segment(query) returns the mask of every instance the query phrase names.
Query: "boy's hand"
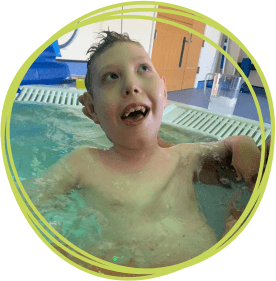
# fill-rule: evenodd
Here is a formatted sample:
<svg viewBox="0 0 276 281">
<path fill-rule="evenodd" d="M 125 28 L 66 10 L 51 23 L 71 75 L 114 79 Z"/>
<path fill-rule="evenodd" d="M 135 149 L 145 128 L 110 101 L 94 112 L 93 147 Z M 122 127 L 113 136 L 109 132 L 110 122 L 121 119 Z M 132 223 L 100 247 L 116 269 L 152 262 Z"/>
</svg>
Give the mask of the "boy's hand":
<svg viewBox="0 0 276 281">
<path fill-rule="evenodd" d="M 237 176 L 237 180 L 241 180 L 244 179 L 251 187 L 255 183 L 258 175 L 261 157 L 261 152 L 255 143 L 253 139 L 247 136 L 237 136 L 233 137 L 230 137 L 225 140 L 225 144 L 228 149 L 232 151 L 232 165 L 236 172 Z"/>
<path fill-rule="evenodd" d="M 82 112 L 89 118 L 92 119 L 91 114 L 92 116 L 92 106 L 93 106 L 89 98 L 89 94 L 90 93 L 86 92 L 84 94 L 78 97 L 78 101 L 85 107 L 82 108 Z"/>
</svg>

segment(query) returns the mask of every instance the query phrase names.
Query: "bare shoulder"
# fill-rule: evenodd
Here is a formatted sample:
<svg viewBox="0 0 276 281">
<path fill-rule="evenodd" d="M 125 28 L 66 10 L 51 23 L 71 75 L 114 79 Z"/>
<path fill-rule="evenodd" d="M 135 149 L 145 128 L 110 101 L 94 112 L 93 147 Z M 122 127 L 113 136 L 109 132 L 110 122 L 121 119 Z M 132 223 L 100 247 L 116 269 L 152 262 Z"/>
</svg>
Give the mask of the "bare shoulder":
<svg viewBox="0 0 276 281">
<path fill-rule="evenodd" d="M 181 167 L 185 168 L 189 167 L 193 172 L 193 182 L 199 182 L 203 184 L 223 186 L 228 188 L 231 187 L 230 182 L 236 182 L 236 175 L 235 171 L 231 168 L 232 157 L 232 153 L 229 153 L 225 146 L 224 141 L 217 141 L 215 142 L 201 143 L 185 144 L 181 144 L 174 147 L 179 153 L 182 163 Z M 227 181 L 223 183 L 222 179 L 227 179 Z"/>
<path fill-rule="evenodd" d="M 199 143 L 184 143 L 175 146 L 175 149 L 179 154 L 181 158 L 194 157 L 195 157 L 201 154 L 201 148 Z"/>
<path fill-rule="evenodd" d="M 178 145 L 180 153 L 184 156 L 188 154 L 189 155 L 193 154 L 196 155 L 201 158 L 207 158 L 211 156 L 213 158 L 219 158 L 220 156 L 224 156 L 225 152 L 225 148 L 224 141 L 216 141 L 214 142 L 198 143 L 182 144 Z"/>
<path fill-rule="evenodd" d="M 84 163 L 93 162 L 96 160 L 98 149 L 93 147 L 84 146 L 76 149 L 70 153 L 66 158 L 65 156 L 65 161 L 69 164 L 76 166 L 82 166 Z"/>
<path fill-rule="evenodd" d="M 221 178 L 225 178 L 229 179 L 234 180 L 236 176 L 231 169 L 230 165 L 231 163 L 231 154 L 228 154 L 223 141 L 217 141 L 215 142 L 198 143 L 190 144 L 183 144 L 179 145 L 179 150 L 184 163 L 190 163 L 194 170 L 194 176 L 193 181 L 212 185 L 229 186 L 220 181 Z"/>
<path fill-rule="evenodd" d="M 175 147 L 168 148 L 173 151 L 173 153 L 177 154 L 179 158 L 179 167 L 181 167 L 184 169 L 189 169 L 195 170 L 199 163 L 201 155 L 200 149 L 200 145 L 197 143 L 182 143 L 184 144 L 180 144 L 173 146 Z"/>
<path fill-rule="evenodd" d="M 86 167 L 94 161 L 96 148 L 86 147 L 81 147 L 74 150 L 70 153 L 63 157 L 47 171 L 51 174 L 56 174 L 56 173 L 65 175 L 67 174 L 74 178 L 79 178 Z"/>
<path fill-rule="evenodd" d="M 42 184 L 45 191 L 50 190 L 56 194 L 65 193 L 79 184 L 86 174 L 93 175 L 93 167 L 95 161 L 95 157 L 97 149 L 89 147 L 82 147 L 76 149 L 70 153 L 63 157 L 57 162 L 46 170 L 40 178 L 33 178 L 23 183 L 27 186 L 40 185 Z M 45 196 L 48 197 L 47 193 Z"/>
<path fill-rule="evenodd" d="M 70 153 L 71 157 L 82 157 L 86 156 L 89 157 L 93 157 L 93 156 L 96 152 L 97 150 L 98 152 L 98 149 L 93 147 L 83 146 L 84 147 L 80 147 L 74 150 Z"/>
</svg>

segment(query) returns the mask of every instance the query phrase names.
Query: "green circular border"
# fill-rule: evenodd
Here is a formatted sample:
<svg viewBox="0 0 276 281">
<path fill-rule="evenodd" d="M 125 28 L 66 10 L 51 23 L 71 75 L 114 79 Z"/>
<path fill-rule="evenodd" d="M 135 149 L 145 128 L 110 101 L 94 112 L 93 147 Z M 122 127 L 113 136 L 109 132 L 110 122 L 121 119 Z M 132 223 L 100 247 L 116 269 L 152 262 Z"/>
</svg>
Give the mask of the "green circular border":
<svg viewBox="0 0 276 281">
<path fill-rule="evenodd" d="M 13 102 L 15 95 L 17 89 L 21 81 L 28 69 L 31 65 L 33 62 L 38 56 L 45 48 L 44 46 L 47 46 L 46 47 L 54 41 L 56 40 L 55 35 L 58 39 L 60 37 L 59 32 L 56 32 L 56 33 L 42 44 L 24 63 L 20 68 L 12 82 L 7 95 L 5 99 L 5 105 L 7 104 L 12 105 L 9 107 L 12 107 Z M 234 36 L 232 39 L 232 32 L 230 37 L 226 32 L 223 32 L 224 33 L 240 46 L 247 54 L 250 58 L 250 59 L 253 58 L 252 60 L 257 70 L 260 75 L 262 81 L 266 91 L 267 96 L 269 103 L 271 118 L 271 125 L 273 129 L 271 131 L 272 138 L 271 149 L 270 158 L 269 158 L 266 171 L 262 181 L 262 185 L 263 187 L 263 183 L 267 184 L 270 172 L 270 171 L 267 170 L 271 170 L 272 164 L 272 159 L 274 151 L 274 137 L 275 119 L 274 115 L 272 115 L 273 110 L 274 112 L 272 97 L 266 80 L 265 77 L 258 64 L 249 51 L 243 46 L 245 48 L 242 48 L 240 44 L 236 42 L 236 40 L 240 40 L 236 37 L 234 41 Z M 81 17 L 70 23 L 74 24 L 74 22 L 81 20 L 81 18 L 88 16 L 94 15 L 96 11 L 97 12 L 99 12 L 107 10 L 112 8 L 130 5 L 139 5 L 143 4 L 150 5 L 156 5 L 161 4 L 162 6 L 166 6 L 175 8 L 180 9 L 184 11 L 187 11 L 192 12 L 199 15 L 203 18 L 206 17 L 207 21 L 202 21 L 207 24 L 216 28 L 220 31 L 222 32 L 219 28 L 217 28 L 217 26 L 221 27 L 221 25 L 217 23 L 213 25 L 212 26 L 211 21 L 216 22 L 214 21 L 199 13 L 190 9 L 184 8 L 184 9 L 180 6 L 173 4 L 169 4 L 157 1 L 158 2 L 152 1 L 151 2 L 145 1 L 139 1 L 138 3 L 136 2 L 129 2 L 112 5 L 96 10 L 92 13 L 89 13 L 84 16 Z M 9 109 L 5 106 L 5 109 L 3 109 L 2 117 L 8 117 L 7 118 L 6 123 L 3 125 L 6 125 L 7 133 L 6 138 L 7 136 L 7 141 L 8 153 L 10 157 L 11 165 L 13 169 L 15 172 L 14 174 L 17 178 L 19 180 L 14 166 L 10 146 L 9 139 L 10 141 L 9 132 L 9 126 L 10 116 L 9 111 L 6 110 Z M 23 209 L 25 212 L 21 211 L 30 225 L 34 222 L 29 222 L 28 220 L 31 220 L 30 216 L 32 216 L 29 210 L 24 210 L 24 202 L 21 197 L 20 199 L 16 197 L 16 199 L 21 210 Z M 257 105 L 256 102 L 256 95 L 254 100 L 254 96 L 255 94 L 254 92 L 252 86 L 250 90 L 257 108 L 257 109 L 262 127 L 263 127 L 261 112 L 257 100 Z M 68 32 L 69 32 L 70 28 L 74 28 L 72 29 L 78 28 L 77 24 L 71 27 L 70 24 L 69 24 L 60 29 L 60 32 L 64 31 L 62 35 Z M 149 19 L 149 17 L 144 18 L 143 16 L 120 16 L 116 18 L 130 18 Z M 264 195 L 261 196 L 255 192 L 254 192 L 252 196 L 252 198 L 255 194 L 256 199 L 258 199 L 259 203 L 255 205 L 259 206 L 260 200 L 263 196 Z M 9 166 L 8 165 L 6 153 L 3 153 L 4 157 L 5 167 Z M 99 15 L 97 20 L 99 21 L 105 19 L 106 15 Z M 264 136 L 262 131 L 262 147 L 264 147 Z M 143 273 L 139 270 L 139 272 L 135 272 L 136 273 L 143 274 L 149 274 L 149 272 L 145 273 L 143 269 Z M 133 9 L 133 12 L 137 12 L 141 11 L 141 9 Z M 14 98 L 10 99 L 11 103 L 7 101 L 7 96 Z M 133 269 L 131 272 L 126 272 L 125 270 L 121 272 L 129 273 L 134 273 Z M 199 264 L 197 262 L 185 267 L 186 268 L 195 264 Z M 21 185 L 22 189 L 24 190 L 23 186 L 22 186 L 21 182 L 19 181 L 19 187 Z M 264 152 L 263 150 L 262 157 L 264 163 Z M 26 217 L 26 213 L 28 213 L 29 212 L 28 216 L 29 215 L 28 219 Z M 164 12 L 164 10 L 158 9 L 156 10 Z M 156 20 L 156 18 L 150 18 L 150 20 Z M 19 81 L 17 87 L 14 85 Z M 172 13 L 172 10 L 168 10 L 169 13 Z M 111 17 L 113 18 L 107 19 L 108 20 L 113 19 L 116 17 Z M 5 123 L 1 121 L 1 126 Z M 11 180 L 9 176 L 9 181 L 11 185 Z M 84 271 L 83 268 L 78 268 L 83 271 Z M 206 40 L 209 43 L 215 47 L 217 46 L 215 46 Z M 44 239 L 39 236 L 40 240 Z M 147 11 L 151 11 L 151 9 L 147 9 Z M 127 9 L 127 13 L 131 12 Z M 110 267 L 106 269 L 114 269 Z M 196 35 L 197 35 L 196 32 L 192 32 Z M 253 206 L 254 202 L 253 201 L 251 205 Z M 116 269 L 119 266 L 115 265 Z M 104 277 L 100 274 L 99 277 Z M 194 259 L 190 261 L 194 261 L 197 257 Z M 189 30 L 186 28 L 182 28 L 187 30 Z M 13 191 L 14 195 L 15 195 L 14 189 Z M 33 221 L 36 221 L 35 217 Z M 231 243 L 228 243 L 224 248 L 229 244 Z M 186 265 L 189 262 L 185 262 Z M 179 268 L 183 270 L 183 267 Z M 94 274 L 92 275 L 98 276 L 98 275 Z M 88 273 L 91 274 L 90 270 Z M 4 115 L 5 112 L 7 116 Z M 5 120 L 5 118 L 0 119 Z M 265 186 L 264 188 L 263 192 L 264 190 L 265 192 Z M 168 274 L 172 273 L 171 271 L 170 273 L 166 273 Z M 202 37 L 205 39 L 209 39 Z M 243 45 L 241 42 L 242 41 L 239 42 Z M 247 83 L 249 83 L 250 84 L 248 80 Z M 260 179 L 259 177 L 259 181 L 260 183 Z M 14 184 L 15 190 L 16 188 Z M 74 266 L 74 265 L 70 263 L 70 264 Z M 167 267 L 165 268 L 169 268 L 171 267 Z M 252 201 L 253 198 L 250 200 Z M 230 232 L 234 232 L 234 229 L 233 231 Z M 202 256 L 201 254 L 199 257 Z M 258 66 L 259 69 L 257 69 Z M 25 195 L 27 195 L 26 192 Z M 66 262 L 68 262 L 67 259 Z M 201 19 L 196 19 L 199 20 Z M 164 22 L 167 23 L 169 22 Z M 228 53 L 226 56 L 227 57 Z M 232 57 L 230 60 L 231 61 Z M 13 92 L 14 94 L 11 93 Z M 256 207 L 255 210 L 257 209 Z M 254 216 L 254 211 L 253 214 Z M 172 266 L 175 267 L 177 266 Z M 160 275 L 163 276 L 165 275 Z"/>
</svg>

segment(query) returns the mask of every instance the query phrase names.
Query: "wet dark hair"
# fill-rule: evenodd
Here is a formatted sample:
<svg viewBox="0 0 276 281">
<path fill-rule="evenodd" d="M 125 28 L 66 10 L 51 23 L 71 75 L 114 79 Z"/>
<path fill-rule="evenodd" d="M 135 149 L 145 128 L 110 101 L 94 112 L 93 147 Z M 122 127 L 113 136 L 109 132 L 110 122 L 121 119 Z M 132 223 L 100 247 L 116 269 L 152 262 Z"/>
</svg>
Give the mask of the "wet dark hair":
<svg viewBox="0 0 276 281">
<path fill-rule="evenodd" d="M 113 31 L 103 31 L 99 33 L 99 37 L 97 38 L 102 38 L 99 43 L 97 43 L 91 46 L 88 50 L 86 54 L 90 54 L 90 56 L 87 63 L 87 73 L 85 79 L 85 86 L 87 90 L 91 95 L 92 93 L 92 70 L 95 59 L 107 49 L 114 45 L 115 43 L 120 42 L 129 42 L 134 43 L 140 46 L 143 46 L 138 42 L 130 39 L 128 34 L 127 33 L 121 34 L 118 33 Z"/>
</svg>

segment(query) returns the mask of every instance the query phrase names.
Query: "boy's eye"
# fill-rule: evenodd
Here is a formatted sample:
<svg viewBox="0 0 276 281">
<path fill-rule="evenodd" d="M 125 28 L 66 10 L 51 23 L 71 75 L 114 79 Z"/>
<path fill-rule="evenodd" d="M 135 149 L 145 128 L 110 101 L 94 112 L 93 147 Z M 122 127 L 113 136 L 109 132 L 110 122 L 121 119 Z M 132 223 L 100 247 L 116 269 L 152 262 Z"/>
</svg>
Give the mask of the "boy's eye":
<svg viewBox="0 0 276 281">
<path fill-rule="evenodd" d="M 150 68 L 146 65 L 141 65 L 138 70 L 140 72 L 148 71 L 149 69 Z"/>
<path fill-rule="evenodd" d="M 118 78 L 118 75 L 114 73 L 110 73 L 112 74 L 107 74 L 109 75 L 105 76 L 104 81 L 106 82 L 110 82 Z"/>
</svg>

